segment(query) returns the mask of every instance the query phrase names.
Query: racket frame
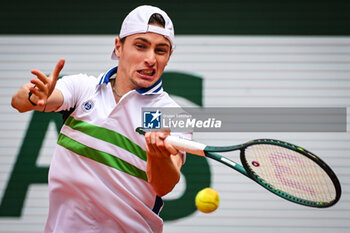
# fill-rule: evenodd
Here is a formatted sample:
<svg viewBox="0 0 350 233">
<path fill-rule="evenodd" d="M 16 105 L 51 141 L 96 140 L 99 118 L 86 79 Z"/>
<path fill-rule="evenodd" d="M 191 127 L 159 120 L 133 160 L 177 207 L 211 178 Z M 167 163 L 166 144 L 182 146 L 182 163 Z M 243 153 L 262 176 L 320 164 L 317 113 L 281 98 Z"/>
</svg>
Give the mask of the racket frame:
<svg viewBox="0 0 350 233">
<path fill-rule="evenodd" d="M 245 171 L 247 176 L 268 190 L 282 198 L 295 203 L 311 207 L 324 208 L 329 207 L 333 205 L 339 201 L 341 194 L 341 187 L 339 181 L 337 177 L 330 167 L 320 158 L 309 151 L 303 148 L 290 143 L 279 140 L 271 139 L 256 139 L 240 145 L 230 147 L 233 149 L 240 149 L 240 159 Z M 327 174 L 331 180 L 333 184 L 336 191 L 336 195 L 333 201 L 327 202 L 318 202 L 307 200 L 294 196 L 275 187 L 271 184 L 267 183 L 264 179 L 254 172 L 249 166 L 245 156 L 245 149 L 251 145 L 268 144 L 283 147 L 294 151 L 303 155 L 314 162 L 322 168 Z M 234 169 L 242 173 L 240 169 L 235 169 L 239 167 L 238 165 Z M 225 149 L 229 152 L 229 147 Z M 209 149 L 211 150 L 215 148 Z M 222 161 L 222 159 L 219 160 Z"/>
<path fill-rule="evenodd" d="M 199 144 L 199 148 L 205 146 L 202 151 L 202 148 L 193 150 L 196 153 L 189 153 L 210 158 L 219 162 L 237 171 L 251 179 L 266 189 L 278 196 L 292 202 L 302 205 L 311 207 L 324 208 L 332 206 L 339 201 L 341 194 L 341 186 L 337 177 L 330 167 L 322 160 L 320 158 L 309 151 L 303 148 L 290 143 L 279 140 L 271 139 L 257 139 L 246 142 L 247 143 L 231 146 L 207 146 L 203 144 L 183 139 L 179 141 L 184 140 L 185 144 Z M 310 159 L 321 167 L 327 174 L 333 183 L 336 193 L 335 199 L 328 202 L 317 202 L 303 199 L 292 195 L 279 189 L 268 183 L 251 169 L 249 166 L 245 156 L 245 151 L 247 147 L 258 144 L 268 144 L 283 147 L 294 151 L 301 154 Z M 240 158 L 242 165 L 238 164 L 226 157 L 213 152 L 225 152 L 234 151 L 236 150 L 240 150 Z M 135 130 L 140 134 L 144 135 L 145 131 L 140 127 Z"/>
</svg>

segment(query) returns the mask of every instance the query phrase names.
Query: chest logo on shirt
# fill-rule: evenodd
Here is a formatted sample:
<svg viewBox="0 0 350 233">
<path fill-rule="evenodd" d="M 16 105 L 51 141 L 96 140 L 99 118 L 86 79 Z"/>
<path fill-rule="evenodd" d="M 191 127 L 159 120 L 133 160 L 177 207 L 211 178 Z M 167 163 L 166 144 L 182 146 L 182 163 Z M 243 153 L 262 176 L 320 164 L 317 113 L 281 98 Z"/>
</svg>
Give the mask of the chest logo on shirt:
<svg viewBox="0 0 350 233">
<path fill-rule="evenodd" d="M 82 107 L 83 111 L 87 112 L 91 111 L 94 107 L 94 102 L 92 100 L 88 100 L 84 102 L 83 101 Z"/>
</svg>

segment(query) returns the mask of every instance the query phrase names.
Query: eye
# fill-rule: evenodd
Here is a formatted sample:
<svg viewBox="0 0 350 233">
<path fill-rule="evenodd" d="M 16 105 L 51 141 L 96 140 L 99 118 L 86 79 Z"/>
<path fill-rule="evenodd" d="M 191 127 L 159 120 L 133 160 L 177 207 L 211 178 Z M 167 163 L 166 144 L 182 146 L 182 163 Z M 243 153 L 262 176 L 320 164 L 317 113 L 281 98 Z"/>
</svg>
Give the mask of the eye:
<svg viewBox="0 0 350 233">
<path fill-rule="evenodd" d="M 168 52 L 168 49 L 164 48 L 157 48 L 156 51 L 158 54 L 164 54 Z"/>
<path fill-rule="evenodd" d="M 142 49 L 146 48 L 146 46 L 144 44 L 138 43 L 134 45 L 137 47 L 135 48 Z"/>
</svg>

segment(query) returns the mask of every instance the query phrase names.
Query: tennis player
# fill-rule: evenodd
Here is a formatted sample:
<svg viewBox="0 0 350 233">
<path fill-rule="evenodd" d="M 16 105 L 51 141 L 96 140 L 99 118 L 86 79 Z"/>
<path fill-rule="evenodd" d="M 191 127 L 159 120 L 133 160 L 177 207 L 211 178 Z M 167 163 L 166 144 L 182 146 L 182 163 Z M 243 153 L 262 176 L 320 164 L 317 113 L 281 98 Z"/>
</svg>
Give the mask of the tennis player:
<svg viewBox="0 0 350 233">
<path fill-rule="evenodd" d="M 97 78 L 83 74 L 67 76 L 57 80 L 66 60 L 61 59 L 57 64 L 52 74 L 48 77 L 39 70 L 31 70 L 36 77 L 19 89 L 12 98 L 12 106 L 20 112 L 34 110 L 48 112 L 54 111 L 68 113 L 59 135 L 56 149 L 51 163 L 49 175 L 49 211 L 45 232 L 97 232 L 101 233 L 130 232 L 162 232 L 163 223 L 159 213 L 163 205 L 161 197 L 170 192 L 180 179 L 180 169 L 184 162 L 184 154 L 163 141 L 170 132 L 151 132 L 144 137 L 134 132 L 141 124 L 142 107 L 179 107 L 163 90 L 161 76 L 169 60 L 174 48 L 174 31 L 172 22 L 166 13 L 157 7 L 149 6 L 140 6 L 129 13 L 123 22 L 119 36 L 115 40 L 115 46 L 111 58 L 119 60 L 118 67 L 113 68 L 102 74 Z"/>
</svg>

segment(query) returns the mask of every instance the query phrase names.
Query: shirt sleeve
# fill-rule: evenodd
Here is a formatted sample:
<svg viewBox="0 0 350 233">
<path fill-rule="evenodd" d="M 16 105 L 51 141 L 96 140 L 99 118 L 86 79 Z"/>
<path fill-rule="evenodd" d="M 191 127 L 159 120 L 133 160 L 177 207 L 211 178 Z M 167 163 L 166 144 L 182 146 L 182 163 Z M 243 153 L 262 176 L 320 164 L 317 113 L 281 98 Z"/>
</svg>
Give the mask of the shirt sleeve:
<svg viewBox="0 0 350 233">
<path fill-rule="evenodd" d="M 77 74 L 79 75 L 75 75 L 65 76 L 58 80 L 55 88 L 62 92 L 63 98 L 63 104 L 56 110 L 57 112 L 61 111 L 68 110 L 75 107 L 79 101 L 87 91 L 91 90 L 91 88 L 96 87 L 97 81 L 97 79 L 91 76 L 86 75 L 82 74 Z"/>
</svg>

